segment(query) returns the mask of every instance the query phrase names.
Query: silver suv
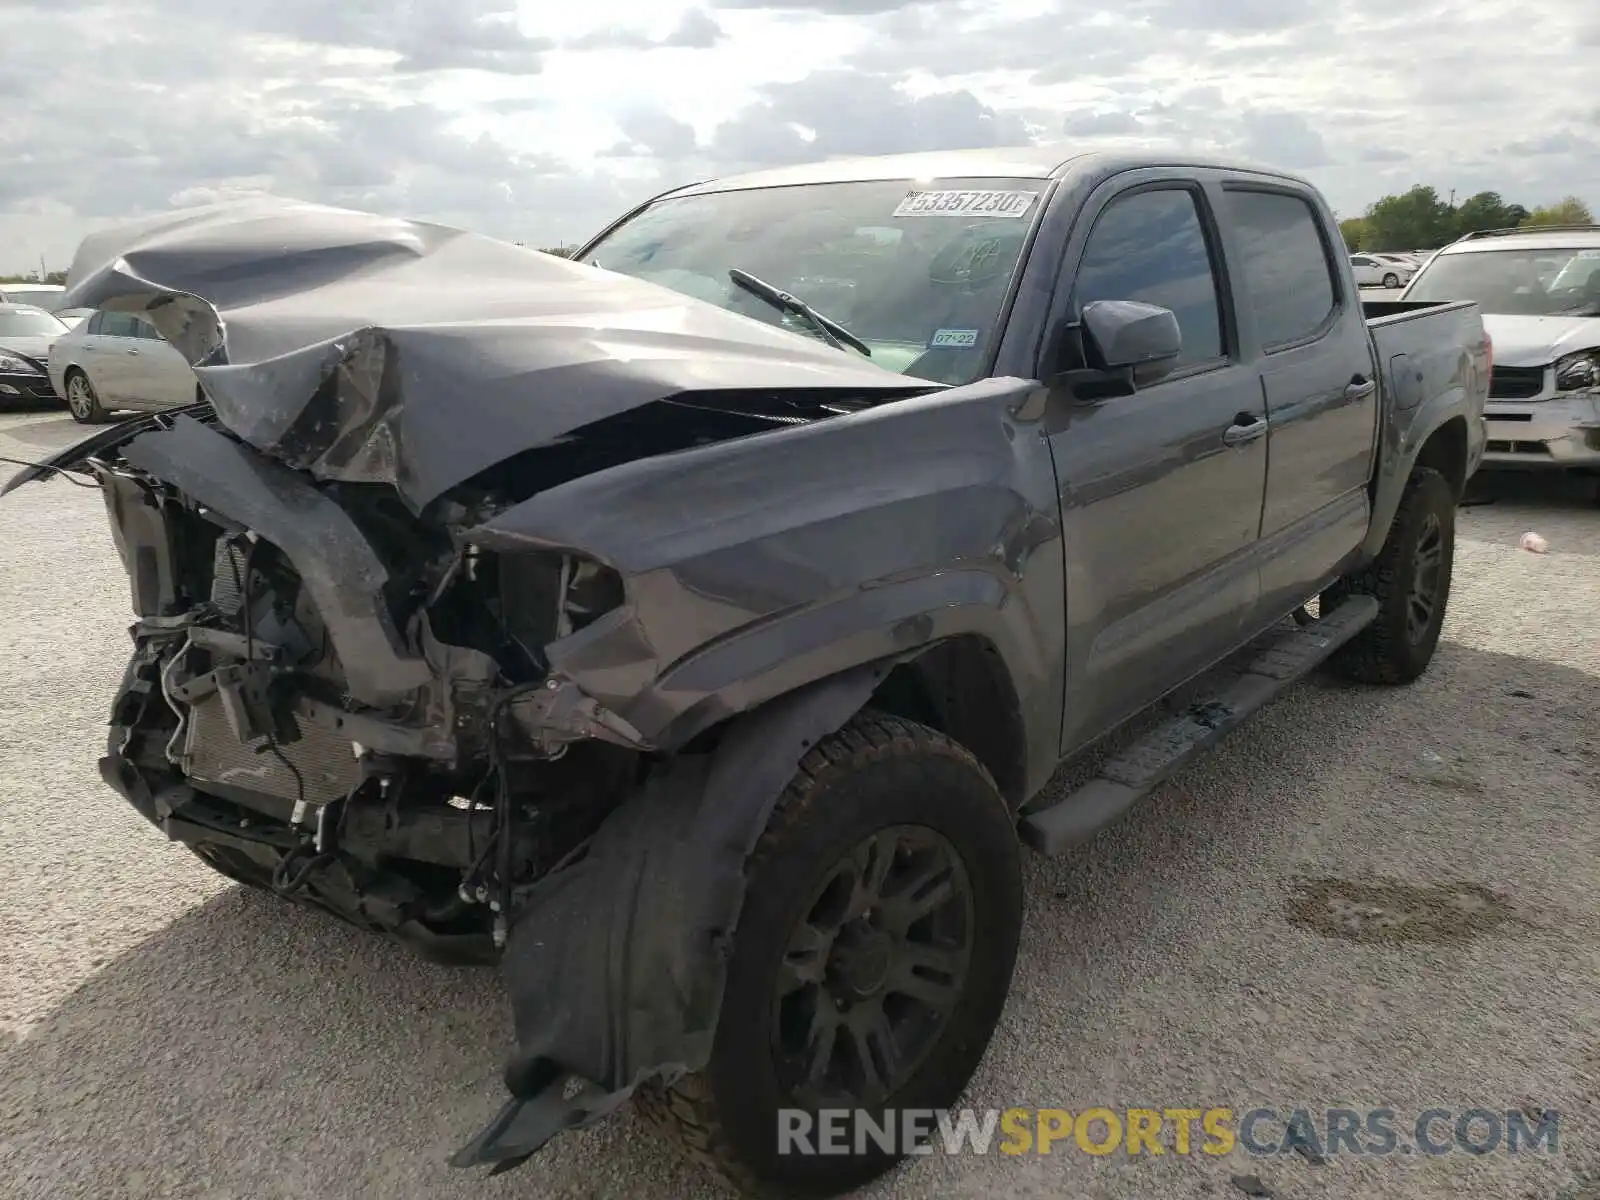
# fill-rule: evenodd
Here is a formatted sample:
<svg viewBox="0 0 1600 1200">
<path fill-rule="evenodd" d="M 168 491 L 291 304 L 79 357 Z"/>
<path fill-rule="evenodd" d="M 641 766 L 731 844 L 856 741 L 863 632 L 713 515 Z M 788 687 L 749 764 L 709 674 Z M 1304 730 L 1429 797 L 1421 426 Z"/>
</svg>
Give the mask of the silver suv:
<svg viewBox="0 0 1600 1200">
<path fill-rule="evenodd" d="M 1600 468 L 1600 224 L 1489 231 L 1471 234 L 1445 247 L 1418 273 L 1400 299 L 1422 301 L 1457 299 L 1477 301 L 1493 345 L 1493 366 L 1487 417 L 1489 433 L 1484 467 L 1549 468 Z"/>
</svg>

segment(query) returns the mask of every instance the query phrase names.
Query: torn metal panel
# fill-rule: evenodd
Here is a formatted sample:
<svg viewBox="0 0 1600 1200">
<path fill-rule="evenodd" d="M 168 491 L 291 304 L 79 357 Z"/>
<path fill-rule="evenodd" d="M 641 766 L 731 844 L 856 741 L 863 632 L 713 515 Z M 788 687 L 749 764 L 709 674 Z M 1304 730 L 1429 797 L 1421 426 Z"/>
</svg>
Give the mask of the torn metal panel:
<svg viewBox="0 0 1600 1200">
<path fill-rule="evenodd" d="M 644 1080 L 699 1070 L 709 1058 L 724 988 L 727 949 L 744 900 L 744 863 L 799 762 L 810 747 L 842 726 L 860 709 L 893 662 L 873 663 L 785 696 L 731 726 L 714 755 L 682 756 L 664 767 L 602 825 L 581 860 L 544 878 L 521 899 L 501 963 L 513 1006 L 517 1049 L 504 1074 L 512 1098 L 485 1131 L 451 1160 L 456 1166 L 517 1164 L 563 1130 L 588 1125 L 615 1110 Z"/>
<path fill-rule="evenodd" d="M 378 708 L 401 701 L 434 678 L 426 660 L 407 651 L 393 625 L 382 591 L 389 575 L 345 509 L 319 492 L 304 477 L 264 459 L 190 417 L 178 417 L 170 430 L 142 434 L 122 449 L 125 460 L 252 529 L 279 548 L 293 562 L 326 625 L 344 666 L 350 695 Z"/>
<path fill-rule="evenodd" d="M 587 627 L 544 648 L 551 667 L 657 747 L 671 749 L 717 721 L 798 685 L 940 637 L 974 632 L 996 645 L 1015 680 L 1038 757 L 1033 773 L 1041 784 L 1053 767 L 1056 744 L 1048 731 L 1061 715 L 1064 616 L 1059 508 L 1049 455 L 1040 453 L 1038 424 L 1019 418 L 1039 385 L 1001 378 L 749 438 L 634 461 L 548 489 L 468 532 L 471 542 L 506 555 L 543 548 L 574 548 L 615 568 L 626 580 L 626 603 Z"/>
<path fill-rule="evenodd" d="M 882 397 L 926 393 L 939 385 L 898 375 L 824 343 L 636 279 L 445 227 L 266 197 L 187 210 L 96 233 L 83 242 L 70 273 L 70 303 L 143 311 L 189 358 L 222 423 L 257 448 L 323 480 L 393 483 L 414 511 L 476 474 L 524 450 L 550 444 L 577 429 L 683 392 L 789 389 Z"/>
</svg>

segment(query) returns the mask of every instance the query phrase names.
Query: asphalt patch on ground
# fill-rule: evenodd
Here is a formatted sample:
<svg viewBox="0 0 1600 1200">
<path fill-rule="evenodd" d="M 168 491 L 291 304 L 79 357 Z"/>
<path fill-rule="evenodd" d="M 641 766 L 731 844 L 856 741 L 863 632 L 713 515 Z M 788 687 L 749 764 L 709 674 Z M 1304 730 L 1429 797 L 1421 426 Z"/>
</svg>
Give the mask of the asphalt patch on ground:
<svg viewBox="0 0 1600 1200">
<path fill-rule="evenodd" d="M 1420 886 L 1386 881 L 1360 882 L 1338 879 L 1315 879 L 1298 884 L 1287 914 L 1290 923 L 1327 937 L 1366 943 L 1445 943 L 1463 941 L 1497 929 L 1516 920 L 1510 903 L 1502 896 L 1480 885 L 1462 882 Z"/>
</svg>

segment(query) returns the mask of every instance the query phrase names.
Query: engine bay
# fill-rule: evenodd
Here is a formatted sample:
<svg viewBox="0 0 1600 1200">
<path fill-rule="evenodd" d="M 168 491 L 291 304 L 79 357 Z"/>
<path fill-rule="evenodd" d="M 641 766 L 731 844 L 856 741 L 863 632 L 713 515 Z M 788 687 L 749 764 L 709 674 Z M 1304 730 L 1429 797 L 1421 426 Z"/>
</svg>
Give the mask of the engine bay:
<svg viewBox="0 0 1600 1200">
<path fill-rule="evenodd" d="M 370 624 L 384 625 L 404 672 L 396 679 L 369 671 L 358 700 L 344 646 L 367 644 L 331 628 L 318 597 L 284 547 L 124 457 L 94 460 L 139 617 L 132 630 L 135 651 L 115 707 L 104 773 L 144 814 L 226 874 L 329 910 L 363 928 L 392 934 L 445 961 L 493 961 L 503 943 L 514 894 L 575 853 L 638 779 L 646 757 L 640 750 L 589 738 L 541 741 L 511 719 L 512 704 L 547 681 L 542 647 L 587 625 L 623 601 L 621 580 L 600 564 L 551 551 L 501 556 L 464 543 L 462 533 L 494 511 L 494 497 L 441 506 L 442 520 L 415 517 L 385 485 L 296 482 L 337 505 L 371 550 L 382 575 Z"/>
</svg>

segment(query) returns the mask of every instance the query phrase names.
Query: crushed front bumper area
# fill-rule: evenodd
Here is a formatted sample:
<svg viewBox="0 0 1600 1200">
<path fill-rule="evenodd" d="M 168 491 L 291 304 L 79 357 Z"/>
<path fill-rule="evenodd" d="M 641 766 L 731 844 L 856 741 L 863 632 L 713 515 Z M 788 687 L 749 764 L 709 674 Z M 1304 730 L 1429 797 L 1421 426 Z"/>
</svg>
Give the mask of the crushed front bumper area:
<svg viewBox="0 0 1600 1200">
<path fill-rule="evenodd" d="M 439 640 L 425 614 L 396 620 L 391 571 L 363 527 L 318 485 L 190 416 L 138 435 L 97 462 L 108 511 L 133 594 L 135 651 L 114 707 L 102 776 L 144 816 L 229 875 L 315 905 L 449 963 L 500 963 L 512 1002 L 518 1048 L 504 1075 L 511 1099 L 492 1123 L 451 1161 L 506 1169 L 523 1161 L 559 1132 L 604 1118 L 646 1080 L 698 1070 L 708 1060 L 719 1014 L 728 948 L 744 897 L 743 864 L 806 749 L 850 719 L 893 666 L 888 659 L 800 688 L 734 719 L 704 751 L 654 759 L 632 746 L 635 730 L 556 675 L 510 683 L 487 652 Z M 250 597 L 263 546 L 292 565 L 298 592 Z M 503 786 L 483 808 L 475 802 L 486 769 L 515 780 L 525 811 Z M 530 759 L 517 768 L 494 750 L 501 718 Z M 474 889 L 471 872 L 495 845 L 500 874 Z M 186 594 L 184 582 L 209 555 L 209 596 Z M 420 805 L 406 798 L 433 779 L 440 803 Z M 496 822 L 500 807 L 521 811 L 514 836 Z M 194 519 L 216 528 L 214 543 L 195 545 Z M 315 691 L 331 666 L 344 697 Z M 244 633 L 218 615 L 227 609 L 247 619 Z"/>
</svg>

